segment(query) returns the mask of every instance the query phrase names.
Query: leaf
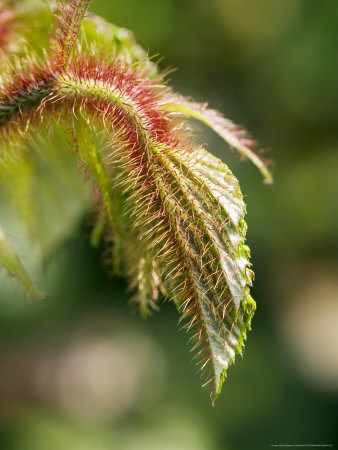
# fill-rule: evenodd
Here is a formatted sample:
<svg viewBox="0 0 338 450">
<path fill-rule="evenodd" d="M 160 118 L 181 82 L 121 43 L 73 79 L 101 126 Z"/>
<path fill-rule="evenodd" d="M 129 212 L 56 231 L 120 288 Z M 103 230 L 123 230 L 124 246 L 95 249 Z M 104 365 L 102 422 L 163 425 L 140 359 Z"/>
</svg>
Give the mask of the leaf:
<svg viewBox="0 0 338 450">
<path fill-rule="evenodd" d="M 130 288 L 134 293 L 131 301 L 138 305 L 141 314 L 144 318 L 149 314 L 151 310 L 158 310 L 159 308 L 158 304 L 160 295 L 163 291 L 164 287 L 160 280 L 160 272 L 157 261 L 152 256 L 151 252 L 144 251 L 140 252 L 134 246 L 133 253 L 129 255 L 133 262 L 129 263 L 133 273 L 129 275 L 134 282 L 130 284 Z"/>
<path fill-rule="evenodd" d="M 121 257 L 120 252 L 120 243 L 122 239 L 120 223 L 117 218 L 118 216 L 118 205 L 114 201 L 112 195 L 112 188 L 107 176 L 106 169 L 104 165 L 99 151 L 91 136 L 88 126 L 84 119 L 79 118 L 73 120 L 75 144 L 80 157 L 87 167 L 100 189 L 103 196 L 108 218 L 115 234 L 114 238 L 115 242 L 115 249 L 113 265 L 117 273 L 120 273 L 120 261 Z M 93 235 L 93 243 L 96 244 L 99 235 L 103 230 L 105 223 L 105 217 L 99 214 L 98 220 Z"/>
<path fill-rule="evenodd" d="M 42 130 L 35 130 L 34 134 L 26 136 L 19 145 L 11 146 L 11 152 L 0 166 L 0 187 L 4 192 L 2 201 L 4 205 L 12 209 L 31 242 L 36 246 L 43 266 L 47 263 L 58 248 L 74 233 L 89 206 L 89 198 L 88 188 L 84 183 L 82 174 L 77 169 L 75 156 L 69 153 L 69 149 L 64 134 L 54 125 L 48 133 Z"/>
<path fill-rule="evenodd" d="M 107 220 L 107 216 L 106 212 L 103 208 L 98 214 L 94 225 L 90 236 L 90 242 L 91 246 L 95 247 L 99 247 L 100 241 L 105 229 Z"/>
<path fill-rule="evenodd" d="M 7 2 L 11 12 L 11 32 L 7 37 L 9 40 L 3 49 L 0 41 L 0 48 L 5 51 L 9 59 L 17 61 L 17 57 L 26 58 L 29 53 L 37 54 L 43 57 L 43 48 L 47 47 L 49 43 L 49 30 L 52 23 L 52 14 L 49 4 L 44 0 L 21 0 L 17 2 L 9 1 Z M 0 1 L 0 15 L 2 10 L 7 11 Z M 5 68 L 5 64 L 0 64 L 0 74 Z M 1 33 L 1 24 L 0 25 L 0 35 Z"/>
<path fill-rule="evenodd" d="M 267 162 L 261 157 L 256 154 L 253 149 L 257 143 L 249 138 L 246 132 L 231 121 L 225 118 L 217 111 L 207 108 L 207 104 L 201 104 L 189 100 L 181 96 L 170 96 L 168 101 L 163 103 L 161 107 L 165 110 L 183 114 L 201 121 L 211 128 L 220 136 L 232 147 L 239 151 L 242 156 L 247 158 L 252 161 L 255 166 L 259 169 L 264 177 L 265 183 L 269 184 L 273 182 L 273 179 L 271 174 L 267 168 Z"/>
<path fill-rule="evenodd" d="M 72 50 L 77 39 L 83 18 L 87 10 L 90 0 L 64 0 L 59 3 L 59 14 L 56 21 L 55 27 L 54 44 L 53 48 L 56 60 L 61 66 L 67 66 Z"/>
<path fill-rule="evenodd" d="M 11 245 L 1 228 L 0 229 L 0 264 L 4 266 L 8 270 L 9 274 L 16 277 L 25 287 L 30 294 L 34 297 L 39 299 L 43 299 L 43 297 L 38 291 L 35 287 L 26 270 L 21 262 L 19 257 Z"/>
<path fill-rule="evenodd" d="M 119 166 L 125 168 L 122 187 L 127 194 L 126 210 L 133 219 L 131 232 L 126 238 L 126 262 L 131 279 L 131 285 L 137 288 L 137 300 L 140 304 L 141 311 L 146 312 L 148 307 L 153 305 L 159 292 L 166 293 L 176 304 L 188 331 L 194 330 L 192 340 L 210 389 L 213 400 L 219 395 L 228 367 L 233 363 L 236 353 L 241 354 L 255 308 L 255 303 L 248 292 L 252 281 L 248 247 L 244 244 L 246 225 L 244 221 L 245 207 L 237 181 L 225 164 L 203 149 L 171 148 L 152 141 L 146 148 L 148 161 L 142 173 L 140 166 L 136 177 L 135 157 L 116 155 Z"/>
<path fill-rule="evenodd" d="M 110 221 L 115 231 L 117 231 L 119 227 L 116 217 L 116 213 L 111 194 L 111 187 L 99 150 L 93 141 L 90 134 L 87 123 L 82 119 L 74 119 L 73 123 L 75 136 L 75 143 L 80 157 L 86 165 L 94 179 L 100 188 L 102 192 Z"/>
<path fill-rule="evenodd" d="M 149 78 L 156 78 L 159 74 L 159 70 L 156 64 L 149 58 L 147 53 L 135 40 L 133 33 L 128 29 L 119 27 L 106 21 L 103 18 L 90 13 L 83 20 L 79 35 L 79 39 L 80 45 L 88 47 L 95 46 L 95 51 L 98 56 L 102 53 L 102 57 L 107 58 L 110 54 L 114 57 L 118 54 L 120 58 L 124 58 L 129 65 L 141 62 L 147 67 Z"/>
<path fill-rule="evenodd" d="M 174 271 L 167 282 L 168 290 L 174 294 L 183 318 L 188 320 L 186 330 L 195 329 L 195 345 L 203 370 L 210 360 L 211 369 L 208 376 L 213 400 L 219 395 L 228 366 L 233 363 L 236 353 L 241 353 L 243 345 L 255 308 L 255 304 L 249 294 L 249 287 L 252 282 L 252 273 L 249 267 L 249 249 L 244 244 L 246 225 L 244 221 L 245 207 L 237 181 L 226 166 L 219 160 L 202 149 L 189 155 L 183 151 L 157 151 L 156 181 L 161 199 L 175 237 L 175 252 L 181 254 L 181 263 L 178 270 Z M 167 269 L 163 267 L 164 278 L 168 280 Z M 166 256 L 162 260 L 163 265 L 169 265 Z"/>
</svg>

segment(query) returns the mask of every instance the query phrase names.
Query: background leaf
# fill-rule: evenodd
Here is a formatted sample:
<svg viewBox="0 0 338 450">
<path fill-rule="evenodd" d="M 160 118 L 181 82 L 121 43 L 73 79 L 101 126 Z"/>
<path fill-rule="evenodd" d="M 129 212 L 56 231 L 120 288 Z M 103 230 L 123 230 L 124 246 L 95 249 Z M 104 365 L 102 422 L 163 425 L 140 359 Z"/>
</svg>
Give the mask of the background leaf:
<svg viewBox="0 0 338 450">
<path fill-rule="evenodd" d="M 8 239 L 0 227 L 0 265 L 4 266 L 7 270 L 9 274 L 17 278 L 32 296 L 42 300 L 43 297 L 38 291 L 35 287 L 20 259 L 18 255 L 10 243 Z"/>
</svg>

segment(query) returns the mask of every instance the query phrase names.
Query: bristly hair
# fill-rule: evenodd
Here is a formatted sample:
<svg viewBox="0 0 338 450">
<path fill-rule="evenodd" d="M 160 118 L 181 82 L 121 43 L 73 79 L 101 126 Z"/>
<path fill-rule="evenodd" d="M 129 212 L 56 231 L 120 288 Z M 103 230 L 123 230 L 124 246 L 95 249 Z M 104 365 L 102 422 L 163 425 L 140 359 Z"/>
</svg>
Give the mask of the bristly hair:
<svg viewBox="0 0 338 450">
<path fill-rule="evenodd" d="M 101 196 L 96 194 L 98 220 L 95 233 L 106 229 L 106 241 L 113 244 L 112 265 L 126 274 L 134 293 L 133 299 L 144 315 L 157 307 L 160 295 L 175 301 L 184 329 L 190 332 L 194 350 L 206 379 L 204 385 L 210 390 L 213 401 L 219 394 L 229 365 L 233 363 L 236 353 L 241 354 L 256 306 L 249 292 L 253 276 L 250 266 L 250 252 L 245 243 L 246 230 L 244 201 L 237 180 L 225 164 L 195 143 L 186 122 L 189 117 L 201 120 L 210 126 L 243 155 L 252 160 L 262 172 L 267 181 L 272 181 L 266 165 L 254 152 L 254 143 L 238 127 L 215 111 L 172 93 L 161 76 L 151 77 L 147 58 L 133 64 L 115 48 L 111 54 L 95 47 L 74 46 L 89 1 L 70 0 L 61 3 L 54 27 L 55 33 L 45 61 L 28 58 L 9 80 L 1 82 L 0 101 L 0 134 L 3 141 L 24 138 L 28 129 L 38 132 L 41 125 L 48 127 L 53 119 L 70 132 L 72 144 L 86 170 L 90 173 Z M 98 149 L 93 138 L 95 134 L 103 134 L 105 149 Z"/>
<path fill-rule="evenodd" d="M 55 60 L 59 65 L 64 66 L 68 63 L 72 50 L 77 39 L 83 18 L 87 10 L 90 0 L 60 0 L 57 15 L 57 19 L 55 22 L 55 33 L 51 44 L 54 45 L 54 54 Z"/>
<path fill-rule="evenodd" d="M 13 33 L 13 27 L 14 15 L 12 10 L 6 8 L 0 4 L 0 51 L 3 50 L 5 51 Z"/>
</svg>

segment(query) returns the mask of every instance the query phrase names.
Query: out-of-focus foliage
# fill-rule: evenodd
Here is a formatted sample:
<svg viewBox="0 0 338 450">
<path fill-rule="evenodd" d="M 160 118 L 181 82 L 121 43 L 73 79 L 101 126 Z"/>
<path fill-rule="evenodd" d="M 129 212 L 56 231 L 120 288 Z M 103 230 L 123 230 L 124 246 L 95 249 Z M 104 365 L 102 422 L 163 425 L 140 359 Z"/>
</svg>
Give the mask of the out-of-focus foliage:
<svg viewBox="0 0 338 450">
<path fill-rule="evenodd" d="M 69 150 L 65 136 L 59 129 L 53 128 L 47 132 L 43 132 L 39 135 L 32 137 L 25 143 L 11 148 L 12 155 L 0 170 L 1 176 L 0 186 L 2 191 L 2 208 L 11 209 L 15 211 L 26 234 L 39 253 L 45 265 L 49 260 L 51 256 L 63 241 L 73 232 L 74 228 L 79 222 L 89 204 L 89 193 L 88 188 L 83 182 L 83 177 L 78 172 L 76 165 L 76 160 Z M 67 202 L 63 201 L 67 197 Z"/>
<path fill-rule="evenodd" d="M 36 290 L 19 257 L 8 240 L 6 236 L 0 228 L 0 261 L 1 265 L 5 267 L 10 275 L 15 276 L 25 287 L 30 294 L 35 297 L 40 297 L 40 295 L 37 290 Z"/>
</svg>

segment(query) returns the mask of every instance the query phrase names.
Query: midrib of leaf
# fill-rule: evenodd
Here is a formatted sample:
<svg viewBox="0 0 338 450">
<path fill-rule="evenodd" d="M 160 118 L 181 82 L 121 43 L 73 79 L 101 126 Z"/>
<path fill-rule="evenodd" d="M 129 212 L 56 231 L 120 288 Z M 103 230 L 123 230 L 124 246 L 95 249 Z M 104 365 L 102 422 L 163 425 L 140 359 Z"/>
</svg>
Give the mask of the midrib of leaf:
<svg viewBox="0 0 338 450">
<path fill-rule="evenodd" d="M 228 253 L 238 262 L 241 261 L 238 267 L 244 277 L 248 278 L 248 284 L 251 284 L 250 275 L 247 268 L 249 265 L 249 248 L 243 244 L 246 232 L 246 224 L 244 221 L 244 217 L 246 210 L 238 184 L 229 170 L 222 162 L 215 157 L 201 149 L 198 153 L 202 153 L 202 157 L 196 156 L 189 158 L 187 163 L 186 158 L 179 158 L 172 155 L 172 151 L 165 152 L 165 156 L 171 159 L 177 170 L 184 170 L 185 176 L 185 183 L 188 185 L 193 197 L 198 202 L 206 220 L 212 225 L 213 220 L 217 215 L 218 219 L 218 230 L 219 238 L 227 248 Z M 213 164 L 205 165 L 205 158 L 212 159 Z M 217 171 L 222 172 L 217 175 Z"/>
<path fill-rule="evenodd" d="M 235 286 L 238 285 L 242 286 L 243 283 L 234 280 L 234 276 L 236 264 L 236 259 L 229 258 L 229 253 L 224 250 L 224 246 L 231 247 L 231 242 L 223 239 L 219 235 L 219 231 L 212 228 L 216 225 L 211 222 L 196 194 L 187 186 L 186 181 L 188 179 L 178 172 L 178 169 L 171 164 L 163 152 L 156 152 L 158 158 L 161 158 L 164 163 L 167 172 L 172 174 L 189 205 L 189 212 L 185 211 L 183 206 L 180 207 L 181 216 L 186 218 L 186 222 L 196 225 L 196 230 L 200 225 L 206 233 L 209 239 L 211 244 L 208 251 L 212 248 L 215 254 L 218 255 L 218 259 L 222 264 L 226 278 L 226 282 L 232 292 L 237 309 L 243 297 L 242 293 L 239 294 L 240 299 L 235 292 L 237 290 Z M 203 252 L 208 246 L 202 242 L 196 234 L 195 237 L 201 246 L 200 255 L 203 255 Z M 162 184 L 162 188 L 166 191 L 166 185 L 159 178 L 157 182 Z M 167 199 L 170 192 L 166 192 L 162 199 Z M 225 267 L 229 264 L 233 265 L 230 267 Z M 237 271 L 241 269 L 237 265 Z M 179 208 L 179 202 L 176 207 Z"/>
</svg>

